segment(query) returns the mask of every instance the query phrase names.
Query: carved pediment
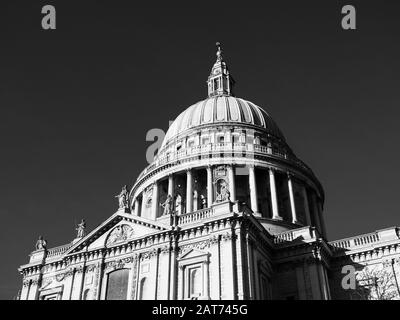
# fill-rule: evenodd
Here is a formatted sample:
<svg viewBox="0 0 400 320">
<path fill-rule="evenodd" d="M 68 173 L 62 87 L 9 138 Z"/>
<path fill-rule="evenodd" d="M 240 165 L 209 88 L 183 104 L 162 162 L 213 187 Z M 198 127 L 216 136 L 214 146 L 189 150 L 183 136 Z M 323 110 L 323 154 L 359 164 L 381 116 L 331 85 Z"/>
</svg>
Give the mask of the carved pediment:
<svg viewBox="0 0 400 320">
<path fill-rule="evenodd" d="M 132 227 L 126 224 L 120 224 L 122 225 L 117 225 L 109 234 L 106 241 L 106 246 L 110 246 L 115 244 L 129 240 L 133 237 L 135 233 Z"/>
<path fill-rule="evenodd" d="M 195 258 L 203 256 L 208 256 L 209 254 L 209 252 L 204 251 L 196 249 L 190 248 L 192 249 L 188 249 L 184 251 L 183 251 L 179 257 L 180 260 L 184 259 L 188 259 Z"/>
<path fill-rule="evenodd" d="M 166 230 L 165 226 L 160 225 L 153 221 L 128 214 L 116 212 L 117 213 L 77 242 L 66 252 L 67 255 L 74 252 L 78 252 L 97 249 L 115 245 L 128 241 L 134 238 L 138 238 L 160 231 Z"/>
</svg>

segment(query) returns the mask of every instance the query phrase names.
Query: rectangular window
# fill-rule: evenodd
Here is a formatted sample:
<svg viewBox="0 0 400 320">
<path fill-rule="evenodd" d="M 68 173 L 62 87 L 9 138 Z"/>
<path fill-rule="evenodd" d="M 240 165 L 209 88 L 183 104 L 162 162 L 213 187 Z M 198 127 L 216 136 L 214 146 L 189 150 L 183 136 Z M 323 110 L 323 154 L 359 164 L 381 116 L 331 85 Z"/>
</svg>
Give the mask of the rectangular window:
<svg viewBox="0 0 400 320">
<path fill-rule="evenodd" d="M 218 90 L 220 87 L 220 83 L 219 79 L 216 79 L 214 82 L 214 86 L 215 90 Z"/>
<path fill-rule="evenodd" d="M 201 271 L 202 271 L 200 267 L 196 267 L 198 268 L 193 268 L 189 269 L 189 298 L 195 298 L 199 297 L 203 295 L 203 281 Z"/>
<path fill-rule="evenodd" d="M 240 141 L 240 136 L 237 134 L 236 134 L 232 135 L 233 144 L 234 143 L 239 143 Z"/>
</svg>

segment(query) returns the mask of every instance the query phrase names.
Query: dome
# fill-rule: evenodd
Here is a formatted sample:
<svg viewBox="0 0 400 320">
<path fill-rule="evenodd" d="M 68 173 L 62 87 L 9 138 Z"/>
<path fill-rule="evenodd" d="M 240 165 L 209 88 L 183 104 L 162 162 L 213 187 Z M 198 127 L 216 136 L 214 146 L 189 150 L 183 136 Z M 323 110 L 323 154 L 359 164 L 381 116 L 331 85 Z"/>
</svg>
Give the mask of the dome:
<svg viewBox="0 0 400 320">
<path fill-rule="evenodd" d="M 217 43 L 217 59 L 212 68 L 207 81 L 208 97 L 190 106 L 176 117 L 167 132 L 155 158 L 149 159 L 149 164 L 140 174 L 130 192 L 130 199 L 136 215 L 170 225 L 174 223 L 183 225 L 208 218 L 226 212 L 220 206 L 231 205 L 246 207 L 270 233 L 275 234 L 302 226 L 318 224 L 320 220 L 318 216 L 323 204 L 324 196 L 322 187 L 310 168 L 294 154 L 276 123 L 264 109 L 249 101 L 235 96 L 233 90 L 235 83 L 223 59 L 221 46 Z M 171 220 L 171 213 L 177 214 Z M 324 232 L 320 225 L 318 231 Z"/>
<path fill-rule="evenodd" d="M 184 134 L 188 130 L 208 125 L 225 124 L 234 124 L 250 126 L 254 126 L 279 139 L 285 141 L 283 134 L 269 114 L 263 109 L 251 102 L 237 97 L 222 95 L 207 98 L 194 104 L 181 113 L 172 124 L 166 134 L 161 149 L 170 141 Z"/>
</svg>

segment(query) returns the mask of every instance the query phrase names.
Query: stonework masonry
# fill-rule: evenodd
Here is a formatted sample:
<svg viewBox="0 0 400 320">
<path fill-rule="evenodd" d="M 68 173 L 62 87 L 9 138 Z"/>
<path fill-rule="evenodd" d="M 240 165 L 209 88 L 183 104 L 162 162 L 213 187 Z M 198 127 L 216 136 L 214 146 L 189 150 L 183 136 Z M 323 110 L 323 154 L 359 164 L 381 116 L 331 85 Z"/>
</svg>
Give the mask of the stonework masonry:
<svg viewBox="0 0 400 320">
<path fill-rule="evenodd" d="M 180 114 L 170 127 L 154 161 L 143 170 L 130 189 L 124 186 L 118 197 L 119 209 L 95 229 L 86 234 L 84 219 L 78 226 L 77 238 L 65 245 L 49 249 L 43 237 L 39 239 L 28 263 L 18 267 L 23 279 L 19 299 L 24 300 L 179 300 L 191 299 L 218 300 L 252 300 L 291 299 L 312 300 L 345 299 L 400 299 L 400 228 L 394 227 L 335 241 L 327 241 L 323 209 L 325 195 L 322 186 L 310 168 L 297 157 L 288 145 L 284 136 L 270 115 L 263 109 L 251 102 L 234 96 L 233 91 L 235 83 L 224 60 L 220 44 L 217 45 L 217 57 L 207 81 L 208 97 L 194 104 Z M 352 286 L 352 271 L 356 285 Z"/>
</svg>

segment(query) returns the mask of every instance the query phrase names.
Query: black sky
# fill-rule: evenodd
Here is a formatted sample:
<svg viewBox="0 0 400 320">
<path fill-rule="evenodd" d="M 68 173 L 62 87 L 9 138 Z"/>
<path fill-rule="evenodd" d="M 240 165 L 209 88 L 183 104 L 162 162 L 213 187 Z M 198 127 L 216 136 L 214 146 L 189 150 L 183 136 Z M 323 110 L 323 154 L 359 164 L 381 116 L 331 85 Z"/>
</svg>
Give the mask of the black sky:
<svg viewBox="0 0 400 320">
<path fill-rule="evenodd" d="M 247 1 L 237 5 L 233 1 L 147 2 L 146 6 L 130 1 L 2 1 L 0 5 L 0 204 L 1 229 L 0 299 L 11 299 L 22 285 L 17 267 L 27 262 L 38 235 L 43 234 L 51 247 L 70 242 L 75 236 L 75 223 L 85 217 L 91 230 L 112 214 L 117 208 L 115 196 L 124 184 L 131 185 L 146 164 L 146 132 L 153 127 L 167 129 L 169 121 L 190 105 L 206 97 L 206 80 L 215 58 L 215 41 L 222 41 L 225 58 L 236 81 L 236 95 L 264 107 L 277 122 L 295 153 L 312 168 L 324 187 L 326 195 L 325 211 L 329 240 L 336 239 L 400 224 L 398 213 L 398 193 L 400 182 L 398 141 L 400 136 L 399 117 L 400 89 L 400 37 L 399 5 L 394 1 L 263 1 L 261 5 Z M 46 4 L 54 4 L 57 11 L 57 28 L 54 32 L 41 30 L 41 7 Z M 344 4 L 354 4 L 357 10 L 357 31 L 341 30 L 341 9 Z"/>
</svg>

